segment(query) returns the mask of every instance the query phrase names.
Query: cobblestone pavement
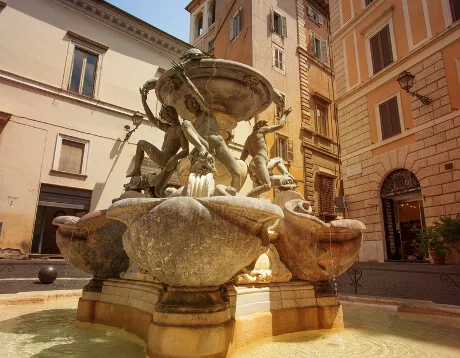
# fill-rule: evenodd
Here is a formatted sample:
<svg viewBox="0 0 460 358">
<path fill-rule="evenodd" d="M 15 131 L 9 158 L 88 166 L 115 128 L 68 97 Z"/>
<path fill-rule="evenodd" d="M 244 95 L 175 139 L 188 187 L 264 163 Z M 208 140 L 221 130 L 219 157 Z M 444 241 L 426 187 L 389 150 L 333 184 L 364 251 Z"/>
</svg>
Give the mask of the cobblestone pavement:
<svg viewBox="0 0 460 358">
<path fill-rule="evenodd" d="M 92 276 L 77 270 L 68 264 L 63 260 L 0 260 L 0 294 L 11 294 L 21 292 L 59 290 L 65 290 L 82 289 L 88 283 Z M 54 283 L 50 284 L 42 284 L 38 279 L 38 271 L 45 266 L 54 266 L 58 272 L 58 277 Z"/>
<path fill-rule="evenodd" d="M 432 301 L 436 303 L 455 305 L 460 305 L 460 265 L 434 265 L 426 263 L 394 262 L 377 263 L 357 262 L 346 272 L 336 279 L 338 292 L 340 294 L 352 294 L 385 297 L 424 300 Z"/>
</svg>

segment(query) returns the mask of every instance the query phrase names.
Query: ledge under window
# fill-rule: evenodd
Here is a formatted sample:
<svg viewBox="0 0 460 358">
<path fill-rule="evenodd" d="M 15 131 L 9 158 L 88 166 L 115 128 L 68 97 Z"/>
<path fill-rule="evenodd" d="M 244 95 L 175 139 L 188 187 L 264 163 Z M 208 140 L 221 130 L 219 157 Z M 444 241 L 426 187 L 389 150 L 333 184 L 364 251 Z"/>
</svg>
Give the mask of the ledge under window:
<svg viewBox="0 0 460 358">
<path fill-rule="evenodd" d="M 63 174 L 76 177 L 83 179 L 86 179 L 88 176 L 89 175 L 76 173 L 70 172 L 62 171 L 55 169 L 51 169 L 50 172 L 50 174 Z"/>
</svg>

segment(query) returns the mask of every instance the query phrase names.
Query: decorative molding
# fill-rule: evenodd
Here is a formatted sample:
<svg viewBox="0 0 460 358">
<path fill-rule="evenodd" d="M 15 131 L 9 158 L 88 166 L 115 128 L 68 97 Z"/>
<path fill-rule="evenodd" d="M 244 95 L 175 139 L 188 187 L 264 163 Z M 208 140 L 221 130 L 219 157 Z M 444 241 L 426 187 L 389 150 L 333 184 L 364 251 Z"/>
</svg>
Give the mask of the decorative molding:
<svg viewBox="0 0 460 358">
<path fill-rule="evenodd" d="M 346 35 L 350 31 L 355 28 L 357 24 L 364 20 L 366 16 L 370 14 L 374 8 L 375 8 L 385 0 L 374 0 L 371 4 L 367 5 L 359 14 L 351 18 L 346 24 L 342 24 L 341 28 L 335 33 L 331 35 L 333 42 L 340 39 Z M 340 12 L 340 16 L 342 16 L 341 11 Z"/>
<path fill-rule="evenodd" d="M 298 52 L 303 55 L 307 57 L 312 63 L 321 69 L 329 75 L 333 76 L 334 72 L 331 68 L 320 61 L 315 57 L 308 52 L 304 47 L 299 45 L 297 48 Z"/>
<path fill-rule="evenodd" d="M 416 48 L 411 52 L 400 58 L 399 58 L 368 79 L 357 86 L 351 89 L 335 100 L 336 103 L 341 104 L 341 108 L 348 105 L 358 98 L 368 93 L 389 80 L 399 75 L 402 64 L 406 68 L 410 68 L 431 55 L 457 40 L 459 35 L 455 32 L 460 32 L 460 22 L 457 22 L 436 35 L 422 45 Z M 431 46 L 433 47 L 429 53 L 430 54 L 425 54 Z M 361 92 L 366 89 L 365 93 Z"/>
<path fill-rule="evenodd" d="M 51 0 L 57 3 L 80 13 L 90 18 L 125 34 L 151 46 L 160 51 L 176 58 L 182 56 L 185 51 L 192 47 L 192 46 L 181 40 L 174 37 L 122 10 L 108 3 L 94 0 Z"/>
<path fill-rule="evenodd" d="M 394 5 L 391 5 L 387 8 L 378 16 L 371 22 L 360 31 L 360 34 L 364 35 L 368 32 L 374 28 L 374 26 L 378 26 L 376 24 L 380 22 L 387 14 L 393 11 L 395 7 Z"/>
<path fill-rule="evenodd" d="M 5 71 L 0 69 L 0 81 L 12 82 L 21 86 L 28 90 L 38 90 L 51 95 L 64 98 L 105 110 L 113 112 L 127 116 L 131 118 L 135 111 L 112 104 L 71 92 L 64 89 L 33 80 Z"/>
<path fill-rule="evenodd" d="M 97 48 L 100 52 L 104 52 L 108 50 L 110 48 L 107 46 L 99 43 L 93 40 L 87 38 L 74 32 L 69 30 L 68 32 L 67 30 L 67 35 L 73 40 L 77 41 L 78 42 L 82 42 L 87 45 Z"/>
<path fill-rule="evenodd" d="M 325 102 L 328 104 L 331 104 L 332 102 L 333 101 L 329 98 L 325 96 L 319 92 L 315 90 L 314 89 L 310 95 L 316 97 Z"/>
</svg>

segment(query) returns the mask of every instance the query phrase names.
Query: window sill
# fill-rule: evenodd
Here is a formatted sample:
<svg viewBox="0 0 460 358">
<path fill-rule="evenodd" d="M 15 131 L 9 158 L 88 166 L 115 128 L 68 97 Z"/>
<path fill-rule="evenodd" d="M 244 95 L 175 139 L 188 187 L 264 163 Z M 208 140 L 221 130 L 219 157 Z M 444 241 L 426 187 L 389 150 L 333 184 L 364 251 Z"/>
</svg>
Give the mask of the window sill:
<svg viewBox="0 0 460 358">
<path fill-rule="evenodd" d="M 283 75 L 285 75 L 285 71 L 280 69 L 277 67 L 273 65 L 273 70 Z"/>
<path fill-rule="evenodd" d="M 62 90 L 70 94 L 80 97 L 84 99 L 97 100 L 99 99 L 95 96 L 87 96 L 80 93 L 75 92 L 71 91 L 65 87 L 63 87 Z"/>
<path fill-rule="evenodd" d="M 50 174 L 63 174 L 76 177 L 78 178 L 85 179 L 88 177 L 86 174 L 75 173 L 63 171 L 58 170 L 54 169 L 51 169 L 50 172 Z"/>
</svg>

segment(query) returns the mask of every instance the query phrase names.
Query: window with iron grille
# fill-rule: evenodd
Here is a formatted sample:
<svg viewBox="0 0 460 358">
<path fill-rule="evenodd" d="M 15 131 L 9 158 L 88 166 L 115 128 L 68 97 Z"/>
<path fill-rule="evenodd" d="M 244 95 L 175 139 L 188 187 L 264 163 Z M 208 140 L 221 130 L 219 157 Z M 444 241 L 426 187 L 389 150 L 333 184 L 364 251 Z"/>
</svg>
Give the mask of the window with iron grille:
<svg viewBox="0 0 460 358">
<path fill-rule="evenodd" d="M 333 186 L 334 178 L 323 175 L 318 176 L 320 183 L 319 204 L 320 214 L 334 214 L 334 206 L 333 202 L 334 192 Z"/>
<path fill-rule="evenodd" d="M 374 74 L 380 71 L 387 66 L 393 62 L 393 58 L 391 41 L 390 34 L 389 25 L 387 25 L 370 39 L 370 47 L 371 51 Z"/>
</svg>

